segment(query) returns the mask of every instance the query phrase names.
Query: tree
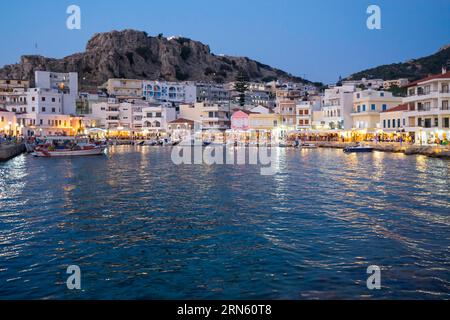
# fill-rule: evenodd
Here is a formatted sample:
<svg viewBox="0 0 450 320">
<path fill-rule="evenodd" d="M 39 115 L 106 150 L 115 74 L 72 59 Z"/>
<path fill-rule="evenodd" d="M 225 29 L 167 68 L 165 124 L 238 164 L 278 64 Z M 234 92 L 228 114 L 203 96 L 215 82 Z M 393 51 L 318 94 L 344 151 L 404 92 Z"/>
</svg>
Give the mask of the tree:
<svg viewBox="0 0 450 320">
<path fill-rule="evenodd" d="M 245 106 L 245 94 L 248 90 L 249 85 L 248 84 L 248 80 L 249 82 L 248 76 L 241 70 L 240 70 L 237 75 L 235 80 L 234 89 L 235 91 L 239 93 L 239 103 L 241 107 Z"/>
</svg>

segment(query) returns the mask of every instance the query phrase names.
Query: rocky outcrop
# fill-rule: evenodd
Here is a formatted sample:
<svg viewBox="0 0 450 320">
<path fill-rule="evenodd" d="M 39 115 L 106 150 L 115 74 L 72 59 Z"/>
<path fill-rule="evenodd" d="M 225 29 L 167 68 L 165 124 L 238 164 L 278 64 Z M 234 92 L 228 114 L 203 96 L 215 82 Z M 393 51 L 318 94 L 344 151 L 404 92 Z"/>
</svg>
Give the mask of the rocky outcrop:
<svg viewBox="0 0 450 320">
<path fill-rule="evenodd" d="M 276 79 L 303 82 L 301 78 L 295 77 L 283 71 L 271 67 L 245 57 L 219 56 L 212 54 L 209 47 L 197 41 L 181 37 L 167 38 L 161 36 L 155 37 L 148 36 L 145 32 L 128 30 L 95 34 L 89 41 L 85 52 L 71 55 L 61 59 L 55 59 L 38 56 L 22 56 L 20 63 L 6 66 L 0 70 L 0 78 L 28 79 L 33 84 L 34 71 L 79 72 L 80 86 L 83 88 L 99 86 L 111 78 L 123 78 L 180 81 L 184 80 L 226 82 L 234 80 L 239 70 L 245 72 L 251 80 L 255 81 Z"/>
</svg>

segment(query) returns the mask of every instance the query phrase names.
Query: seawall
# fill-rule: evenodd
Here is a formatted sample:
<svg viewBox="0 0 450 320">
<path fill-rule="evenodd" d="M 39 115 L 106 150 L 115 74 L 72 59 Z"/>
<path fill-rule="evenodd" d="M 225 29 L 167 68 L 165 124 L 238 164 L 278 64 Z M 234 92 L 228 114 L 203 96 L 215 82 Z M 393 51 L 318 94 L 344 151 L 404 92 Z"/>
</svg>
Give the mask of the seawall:
<svg viewBox="0 0 450 320">
<path fill-rule="evenodd" d="M 5 161 L 15 157 L 23 153 L 26 149 L 24 144 L 1 144 L 0 147 L 0 161 Z"/>
</svg>

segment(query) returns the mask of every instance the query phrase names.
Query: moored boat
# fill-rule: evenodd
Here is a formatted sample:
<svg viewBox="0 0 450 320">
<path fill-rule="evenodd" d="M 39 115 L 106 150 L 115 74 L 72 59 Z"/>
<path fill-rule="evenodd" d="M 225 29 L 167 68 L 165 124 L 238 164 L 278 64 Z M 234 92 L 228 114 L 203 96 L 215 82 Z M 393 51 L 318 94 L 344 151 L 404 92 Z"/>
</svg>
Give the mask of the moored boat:
<svg viewBox="0 0 450 320">
<path fill-rule="evenodd" d="M 87 138 L 68 137 L 62 136 L 55 137 L 50 137 L 46 138 L 45 142 L 35 147 L 32 155 L 38 157 L 56 157 L 79 156 L 84 156 L 99 155 L 104 154 L 104 152 L 107 147 L 104 143 L 96 142 L 92 142 Z"/>
<path fill-rule="evenodd" d="M 343 149 L 345 150 L 342 150 L 346 153 L 366 153 L 373 152 L 374 148 L 369 146 L 359 145 L 355 145 L 357 146 L 349 146 Z"/>
</svg>

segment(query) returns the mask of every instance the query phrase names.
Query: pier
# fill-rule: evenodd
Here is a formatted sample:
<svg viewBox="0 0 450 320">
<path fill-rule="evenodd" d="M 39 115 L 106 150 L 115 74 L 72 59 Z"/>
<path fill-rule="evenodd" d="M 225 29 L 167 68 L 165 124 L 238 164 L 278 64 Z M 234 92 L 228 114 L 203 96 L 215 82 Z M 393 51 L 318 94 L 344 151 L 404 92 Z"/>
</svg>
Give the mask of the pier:
<svg viewBox="0 0 450 320">
<path fill-rule="evenodd" d="M 24 144 L 22 143 L 18 144 L 14 143 L 12 144 L 0 144 L 0 162 L 2 161 L 6 161 L 15 157 L 23 153 L 26 149 Z"/>
</svg>

